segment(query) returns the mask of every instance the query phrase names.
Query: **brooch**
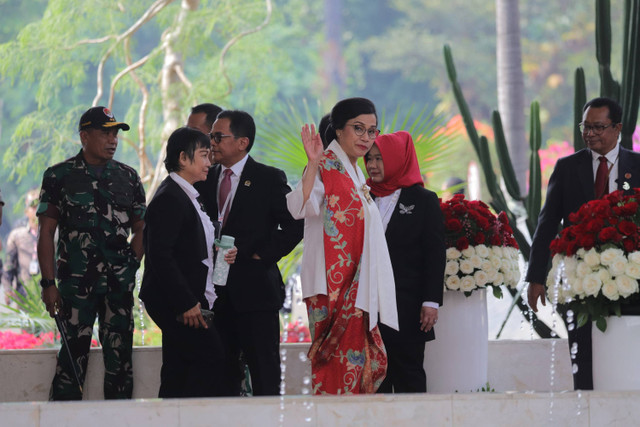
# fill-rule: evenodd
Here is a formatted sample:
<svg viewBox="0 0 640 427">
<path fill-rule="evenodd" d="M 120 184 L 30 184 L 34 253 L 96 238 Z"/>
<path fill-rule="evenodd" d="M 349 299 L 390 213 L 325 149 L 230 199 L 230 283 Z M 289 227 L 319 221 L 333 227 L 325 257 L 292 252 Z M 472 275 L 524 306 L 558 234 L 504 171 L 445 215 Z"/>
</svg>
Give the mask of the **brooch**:
<svg viewBox="0 0 640 427">
<path fill-rule="evenodd" d="M 246 180 L 244 183 L 244 185 L 248 187 L 251 186 L 251 182 L 250 180 Z"/>
<path fill-rule="evenodd" d="M 363 184 L 362 189 L 363 192 L 366 199 L 369 203 L 373 201 L 370 194 L 369 187 L 365 184 Z"/>
<path fill-rule="evenodd" d="M 401 203 L 399 203 L 399 213 L 402 214 L 408 214 L 406 215 L 412 214 L 412 210 L 414 209 L 415 205 L 406 206 Z"/>
</svg>

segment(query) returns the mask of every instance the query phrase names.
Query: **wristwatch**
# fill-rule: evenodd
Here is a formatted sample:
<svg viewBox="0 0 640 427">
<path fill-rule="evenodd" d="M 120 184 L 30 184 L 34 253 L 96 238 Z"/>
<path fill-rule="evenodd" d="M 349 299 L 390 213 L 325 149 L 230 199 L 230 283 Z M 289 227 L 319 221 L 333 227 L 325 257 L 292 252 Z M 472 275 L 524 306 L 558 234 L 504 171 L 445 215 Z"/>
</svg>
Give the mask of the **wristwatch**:
<svg viewBox="0 0 640 427">
<path fill-rule="evenodd" d="M 56 285 L 55 279 L 44 279 L 44 278 L 40 280 L 40 285 L 43 290 Z"/>
</svg>

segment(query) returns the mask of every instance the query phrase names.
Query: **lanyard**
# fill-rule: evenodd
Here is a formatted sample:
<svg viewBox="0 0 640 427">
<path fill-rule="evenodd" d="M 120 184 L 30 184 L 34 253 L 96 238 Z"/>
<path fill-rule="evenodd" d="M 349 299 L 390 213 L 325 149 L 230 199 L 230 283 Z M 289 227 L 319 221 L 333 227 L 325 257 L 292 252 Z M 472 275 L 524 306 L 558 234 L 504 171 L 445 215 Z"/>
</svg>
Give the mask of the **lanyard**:
<svg viewBox="0 0 640 427">
<path fill-rule="evenodd" d="M 606 178 L 607 182 L 609 179 L 609 178 L 611 171 L 615 165 L 618 160 L 619 156 L 619 152 L 615 159 L 613 163 L 608 168 Z"/>
</svg>

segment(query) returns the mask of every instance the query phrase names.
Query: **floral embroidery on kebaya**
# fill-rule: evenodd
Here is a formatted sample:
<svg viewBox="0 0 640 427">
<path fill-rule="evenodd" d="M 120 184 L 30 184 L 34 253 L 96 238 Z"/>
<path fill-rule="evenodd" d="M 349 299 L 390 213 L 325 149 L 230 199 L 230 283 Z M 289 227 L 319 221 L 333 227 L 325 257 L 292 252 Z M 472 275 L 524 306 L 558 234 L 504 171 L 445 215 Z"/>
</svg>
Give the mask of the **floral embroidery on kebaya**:
<svg viewBox="0 0 640 427">
<path fill-rule="evenodd" d="M 327 288 L 327 295 L 321 294 L 305 299 L 308 309 L 312 344 L 308 354 L 312 367 L 312 389 L 315 394 L 344 394 L 375 393 L 386 375 L 387 359 L 378 327 L 369 330 L 369 315 L 355 306 L 359 283 L 360 261 L 364 240 L 365 217 L 362 199 L 343 165 L 334 153 L 329 151 L 321 163 L 321 174 L 325 189 L 323 220 L 324 224 L 324 248 Z"/>
</svg>

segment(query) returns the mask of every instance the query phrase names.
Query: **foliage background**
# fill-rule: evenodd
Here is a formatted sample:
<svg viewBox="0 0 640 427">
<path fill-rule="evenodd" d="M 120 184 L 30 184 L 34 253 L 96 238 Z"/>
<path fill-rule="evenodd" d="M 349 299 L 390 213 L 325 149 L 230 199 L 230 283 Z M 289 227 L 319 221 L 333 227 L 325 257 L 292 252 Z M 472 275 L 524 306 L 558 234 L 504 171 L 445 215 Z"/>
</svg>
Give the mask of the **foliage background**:
<svg viewBox="0 0 640 427">
<path fill-rule="evenodd" d="M 254 156 L 282 167 L 284 153 L 300 158 L 296 148 L 298 127 L 305 121 L 317 121 L 339 97 L 365 96 L 375 101 L 386 130 L 396 130 L 414 123 L 430 123 L 425 130 L 438 144 L 425 143 L 421 164 L 430 188 L 438 191 L 447 176 L 465 176 L 467 163 L 477 160 L 460 128 L 455 104 L 442 59 L 442 47 L 446 42 L 454 48 L 459 78 L 475 118 L 486 122 L 496 107 L 495 2 L 476 0 L 327 0 L 312 2 L 301 0 L 91 0 L 31 0 L 27 2 L 0 0 L 0 183 L 6 203 L 0 241 L 22 217 L 22 196 L 29 188 L 38 187 L 45 167 L 77 152 L 79 146 L 75 132 L 79 115 L 97 98 L 97 104 L 108 105 L 110 80 L 128 63 L 149 55 L 149 60 L 136 71 L 136 80 L 126 75 L 117 85 L 112 109 L 118 118 L 132 124 L 132 130 L 122 135 L 116 159 L 137 167 L 149 187 L 168 130 L 185 123 L 190 107 L 201 102 L 214 102 L 224 107 L 245 109 L 255 116 L 259 132 Z M 594 2 L 520 0 L 525 102 L 540 101 L 544 141 L 572 140 L 573 72 L 579 65 L 585 68 L 588 97 L 598 94 L 598 70 L 594 55 Z M 160 10 L 124 43 L 118 44 L 105 62 L 101 97 L 96 84 L 100 60 L 114 43 L 114 38 L 133 25 L 148 8 L 157 6 Z M 620 74 L 619 52 L 621 31 L 614 31 L 612 73 Z M 242 37 L 224 54 L 224 69 L 219 65 L 226 43 L 250 29 L 260 27 L 267 18 L 266 25 L 255 33 Z M 163 74 L 172 58 L 179 65 L 183 80 L 173 68 L 169 84 L 163 88 Z M 613 1 L 612 22 L 620 22 L 623 1 Z M 293 181 L 300 170 L 294 158 L 287 173 Z M 446 147 L 438 165 L 429 153 Z M 140 90 L 141 83 L 149 93 L 147 99 Z M 185 5 L 193 5 L 195 10 L 184 13 Z"/>
<path fill-rule="evenodd" d="M 448 122 L 457 112 L 443 66 L 441 50 L 445 41 L 454 47 L 465 94 L 476 117 L 485 121 L 497 106 L 495 60 L 495 3 L 479 0 L 327 0 L 321 3 L 298 0 L 274 0 L 271 21 L 262 31 L 244 38 L 230 50 L 226 60 L 233 90 L 228 95 L 217 66 L 221 47 L 233 35 L 265 19 L 264 1 L 203 0 L 187 19 L 185 34 L 176 45 L 184 58 L 184 71 L 194 87 L 181 93 L 179 117 L 184 120 L 192 104 L 208 101 L 247 110 L 256 116 L 259 130 L 265 122 L 279 118 L 291 106 L 302 108 L 303 100 L 329 107 L 338 97 L 361 95 L 371 98 L 381 110 L 392 112 L 399 106 L 405 111 L 412 105 L 434 109 Z M 105 46 L 83 45 L 69 52 L 67 48 L 80 40 L 123 31 L 153 2 L 136 0 L 126 2 L 61 0 L 20 2 L 0 0 L 0 43 L 0 88 L 1 118 L 0 151 L 3 161 L 0 173 L 0 184 L 9 206 L 0 235 L 6 235 L 11 224 L 21 216 L 18 200 L 27 189 L 38 185 L 44 166 L 74 153 L 78 148 L 74 131 L 77 117 L 96 96 L 95 72 Z M 592 2 L 521 0 L 521 24 L 523 40 L 523 66 L 528 100 L 540 100 L 545 139 L 568 140 L 571 136 L 572 71 L 578 66 L 586 64 L 587 87 L 596 93 L 598 72 L 594 60 L 594 8 Z M 339 34 L 342 51 L 341 73 L 345 83 L 343 93 L 337 93 L 324 69 L 323 56 L 327 48 L 328 3 L 340 10 Z M 174 1 L 137 33 L 130 44 L 134 60 L 158 48 L 163 31 L 177 16 L 181 2 Z M 136 125 L 140 99 L 133 81 L 125 78 L 113 106 L 116 116 Z M 153 162 L 157 161 L 162 129 L 161 99 L 157 96 L 150 101 L 151 112 L 144 129 L 148 143 L 146 153 Z M 129 132 L 117 155 L 119 159 L 136 165 L 137 134 Z M 157 68 L 163 57 L 158 55 L 154 68 L 139 75 L 152 90 L 158 79 Z M 116 52 L 105 68 L 105 82 L 124 62 L 122 52 Z M 621 14 L 622 2 L 612 2 L 613 23 Z M 104 105 L 108 100 L 105 94 L 99 102 Z M 433 182 L 430 187 L 439 188 L 440 182 Z M 614 74 L 617 66 L 614 49 Z"/>
</svg>

